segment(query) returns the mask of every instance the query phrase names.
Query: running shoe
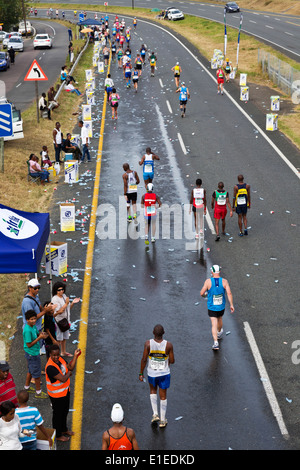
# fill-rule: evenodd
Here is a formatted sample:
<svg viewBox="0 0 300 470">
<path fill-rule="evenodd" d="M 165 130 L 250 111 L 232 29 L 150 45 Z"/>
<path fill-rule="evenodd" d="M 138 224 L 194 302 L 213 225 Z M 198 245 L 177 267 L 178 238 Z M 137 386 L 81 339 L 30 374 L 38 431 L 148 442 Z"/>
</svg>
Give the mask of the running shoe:
<svg viewBox="0 0 300 470">
<path fill-rule="evenodd" d="M 167 423 L 167 422 L 166 418 L 165 420 L 161 420 L 159 424 L 159 427 L 162 428 L 166 427 Z"/>
<path fill-rule="evenodd" d="M 220 236 L 216 236 L 215 242 L 216 240 L 216 242 L 220 240 Z"/>
<path fill-rule="evenodd" d="M 157 423 L 155 422 L 160 421 L 160 419 L 158 415 L 157 414 L 153 414 L 152 418 L 151 423 Z"/>
<path fill-rule="evenodd" d="M 215 341 L 212 347 L 213 350 L 219 350 L 219 345 L 218 341 Z"/>
<path fill-rule="evenodd" d="M 239 236 L 242 237 L 243 235 L 242 231 L 241 233 L 240 231 Z"/>
<path fill-rule="evenodd" d="M 199 239 L 199 234 L 197 233 L 195 233 L 195 239 Z"/>
<path fill-rule="evenodd" d="M 132 216 L 128 216 L 127 218 L 128 222 L 131 222 L 132 220 Z"/>
<path fill-rule="evenodd" d="M 223 334 L 223 327 L 220 331 L 220 332 L 217 333 L 218 340 L 219 339 L 221 339 Z"/>
<path fill-rule="evenodd" d="M 151 240 L 152 243 L 155 243 L 156 239 L 155 241 L 155 237 L 152 237 Z"/>
<path fill-rule="evenodd" d="M 247 236 L 248 234 L 248 230 L 246 228 L 244 231 L 244 235 Z"/>
</svg>

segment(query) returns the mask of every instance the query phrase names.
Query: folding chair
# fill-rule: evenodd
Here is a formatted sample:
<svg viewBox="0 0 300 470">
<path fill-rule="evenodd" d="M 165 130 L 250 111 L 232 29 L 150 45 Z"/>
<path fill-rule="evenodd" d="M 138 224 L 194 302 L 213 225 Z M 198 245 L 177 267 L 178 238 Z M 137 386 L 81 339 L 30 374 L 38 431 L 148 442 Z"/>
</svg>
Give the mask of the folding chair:
<svg viewBox="0 0 300 470">
<path fill-rule="evenodd" d="M 28 169 L 27 178 L 28 182 L 33 182 L 31 183 L 39 184 L 41 180 L 39 175 L 34 176 L 31 172 L 30 174 L 30 166 L 29 161 L 28 159 L 27 164 Z"/>
</svg>

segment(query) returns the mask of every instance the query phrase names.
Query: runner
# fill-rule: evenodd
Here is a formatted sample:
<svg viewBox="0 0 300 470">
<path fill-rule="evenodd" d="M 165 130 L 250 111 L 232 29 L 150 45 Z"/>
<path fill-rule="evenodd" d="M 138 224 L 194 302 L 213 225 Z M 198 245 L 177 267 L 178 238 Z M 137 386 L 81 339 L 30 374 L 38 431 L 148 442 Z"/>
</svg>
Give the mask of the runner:
<svg viewBox="0 0 300 470">
<path fill-rule="evenodd" d="M 123 56 L 123 50 L 120 46 L 117 50 L 117 56 L 118 64 L 118 68 L 121 68 L 122 70 Z"/>
<path fill-rule="evenodd" d="M 133 81 L 135 92 L 137 92 L 138 88 L 139 72 L 139 71 L 135 65 L 135 67 L 133 71 L 132 81 Z"/>
<path fill-rule="evenodd" d="M 154 75 L 156 67 L 157 58 L 154 52 L 152 52 L 149 58 L 150 65 L 151 69 L 151 76 L 155 77 L 154 76 Z"/>
<path fill-rule="evenodd" d="M 114 82 L 113 81 L 110 74 L 108 74 L 104 84 L 107 95 L 107 97 L 108 99 L 110 95 L 114 86 Z"/>
<path fill-rule="evenodd" d="M 132 70 L 131 60 L 129 59 L 127 59 L 127 61 L 125 65 L 124 73 L 126 81 L 126 84 L 127 88 L 130 88 L 131 84 L 131 68 Z"/>
<path fill-rule="evenodd" d="M 232 66 L 231 63 L 228 58 L 226 58 L 223 64 L 223 66 L 225 74 L 226 82 L 229 82 L 230 74 L 232 70 Z"/>
<path fill-rule="evenodd" d="M 140 54 L 143 64 L 145 63 L 145 58 L 147 50 L 147 49 L 143 43 L 140 50 Z"/>
<path fill-rule="evenodd" d="M 144 165 L 143 166 L 143 177 L 145 185 L 147 188 L 147 184 L 152 182 L 154 177 L 154 160 L 160 160 L 160 159 L 156 154 L 152 153 L 151 152 L 151 148 L 150 147 L 146 148 L 146 155 L 145 153 L 139 163 L 140 166 Z"/>
<path fill-rule="evenodd" d="M 225 302 L 226 304 L 225 292 L 227 293 L 227 297 L 229 301 L 231 313 L 234 313 L 233 299 L 229 284 L 227 280 L 220 277 L 220 268 L 217 264 L 211 267 L 212 278 L 206 280 L 200 292 L 201 297 L 208 297 L 207 301 L 208 313 L 211 320 L 212 334 L 214 342 L 212 348 L 214 350 L 219 350 L 219 344 L 218 340 L 221 339 L 223 332 L 223 322 L 222 318 L 225 311 Z"/>
<path fill-rule="evenodd" d="M 135 67 L 137 68 L 139 76 L 141 75 L 142 71 L 142 65 L 143 63 L 140 53 L 137 53 L 137 56 L 135 60 Z"/>
<path fill-rule="evenodd" d="M 122 55 L 122 60 L 123 74 L 123 78 L 126 79 L 125 73 L 125 69 L 128 61 L 130 61 L 130 58 L 124 53 L 123 57 Z"/>
<path fill-rule="evenodd" d="M 222 95 L 223 95 L 223 91 L 224 77 L 224 72 L 222 68 L 218 68 L 216 72 L 217 80 L 217 84 L 218 94 L 220 94 L 220 90 Z"/>
<path fill-rule="evenodd" d="M 130 169 L 129 163 L 124 163 L 123 168 L 125 172 L 122 177 L 124 184 L 124 195 L 127 202 L 127 220 L 130 222 L 137 217 L 136 211 L 137 191 L 137 186 L 140 182 L 139 177 L 136 171 Z M 131 215 L 131 204 L 132 202 L 133 215 Z"/>
<path fill-rule="evenodd" d="M 148 380 L 150 388 L 150 400 L 153 413 L 151 423 L 155 423 L 159 421 L 159 427 L 164 428 L 167 424 L 166 414 L 167 406 L 167 390 L 170 386 L 170 364 L 174 364 L 175 361 L 173 347 L 172 343 L 163 339 L 164 329 L 162 325 L 159 324 L 154 327 L 153 331 L 154 339 L 150 339 L 145 342 L 143 355 L 141 361 L 141 369 L 139 375 L 139 379 L 142 383 L 144 379 L 143 373 L 148 361 L 147 370 Z M 160 406 L 160 418 L 158 414 L 158 405 L 157 388 L 159 388 Z"/>
<path fill-rule="evenodd" d="M 243 175 L 238 175 L 238 183 L 234 186 L 233 193 L 233 209 L 238 215 L 238 223 L 240 231 L 239 236 L 248 235 L 247 222 L 247 210 L 250 209 L 250 185 L 244 183 L 244 179 Z M 244 223 L 244 234 L 242 228 Z"/>
<path fill-rule="evenodd" d="M 111 45 L 112 59 L 113 62 L 115 62 L 116 58 L 116 48 L 117 50 L 116 45 L 114 41 Z"/>
<path fill-rule="evenodd" d="M 195 230 L 195 238 L 198 239 L 200 234 L 204 236 L 204 215 L 206 215 L 206 190 L 200 186 L 202 186 L 202 181 L 200 178 L 196 180 L 196 188 L 193 189 L 191 193 L 190 204 L 190 214 L 192 209 L 194 214 Z"/>
<path fill-rule="evenodd" d="M 182 71 L 181 67 L 180 66 L 178 61 L 175 66 L 171 69 L 174 73 L 174 78 L 176 87 L 178 88 L 179 86 L 179 81 L 180 75 Z"/>
<path fill-rule="evenodd" d="M 145 227 L 145 244 L 149 246 L 149 232 L 151 229 L 151 242 L 155 244 L 156 220 L 157 216 L 156 209 L 156 204 L 157 202 L 160 208 L 161 202 L 159 198 L 153 191 L 153 183 L 148 183 L 146 190 L 147 190 L 146 194 L 142 196 L 141 201 L 141 205 L 144 209 Z"/>
<path fill-rule="evenodd" d="M 133 22 L 134 30 L 136 30 L 137 25 L 137 21 L 136 17 L 134 17 Z"/>
<path fill-rule="evenodd" d="M 181 113 L 181 118 L 185 117 L 187 101 L 190 97 L 190 94 L 188 89 L 185 84 L 185 82 L 182 82 L 181 87 L 179 87 L 176 91 L 176 93 L 180 92 L 179 97 Z"/>
<path fill-rule="evenodd" d="M 230 211 L 230 218 L 233 215 L 232 208 L 229 201 L 229 194 L 224 188 L 224 183 L 219 181 L 218 185 L 218 189 L 213 192 L 212 197 L 211 206 L 214 211 L 216 237 L 215 241 L 220 241 L 219 230 L 219 226 L 220 218 L 222 221 L 222 234 L 225 235 L 225 220 L 227 212 L 227 205 Z"/>
<path fill-rule="evenodd" d="M 113 88 L 111 93 L 109 97 L 110 104 L 112 111 L 112 119 L 118 119 L 118 112 L 117 114 L 118 103 L 120 98 L 118 94 L 116 92 L 116 88 Z"/>
</svg>

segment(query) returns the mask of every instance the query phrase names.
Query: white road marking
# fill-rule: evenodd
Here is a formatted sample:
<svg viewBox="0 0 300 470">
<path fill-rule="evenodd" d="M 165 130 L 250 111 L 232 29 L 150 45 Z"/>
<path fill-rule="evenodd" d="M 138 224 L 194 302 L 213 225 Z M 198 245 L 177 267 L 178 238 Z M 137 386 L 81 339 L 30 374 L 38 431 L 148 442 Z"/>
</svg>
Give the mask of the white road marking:
<svg viewBox="0 0 300 470">
<path fill-rule="evenodd" d="M 186 156 L 187 152 L 187 151 L 181 135 L 180 133 L 177 133 L 178 139 L 183 152 Z"/>
<path fill-rule="evenodd" d="M 248 322 L 244 322 L 244 330 L 257 366 L 261 379 L 263 385 L 270 405 L 279 427 L 282 435 L 286 438 L 289 438 L 289 434 L 285 425 L 279 405 L 277 400 L 271 383 L 256 342 L 252 331 Z"/>
<path fill-rule="evenodd" d="M 162 80 L 159 78 L 159 82 L 162 89 L 164 86 Z"/>
<path fill-rule="evenodd" d="M 170 103 L 167 99 L 166 102 L 168 109 L 171 114 L 173 113 Z"/>
</svg>

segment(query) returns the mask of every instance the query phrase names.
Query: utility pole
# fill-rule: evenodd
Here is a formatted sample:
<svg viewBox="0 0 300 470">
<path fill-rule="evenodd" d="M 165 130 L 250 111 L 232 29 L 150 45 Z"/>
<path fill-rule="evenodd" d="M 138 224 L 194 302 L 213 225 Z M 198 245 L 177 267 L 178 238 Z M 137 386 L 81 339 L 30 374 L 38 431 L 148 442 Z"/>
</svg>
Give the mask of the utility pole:
<svg viewBox="0 0 300 470">
<path fill-rule="evenodd" d="M 24 2 L 24 0 L 21 0 L 22 4 L 23 20 L 24 20 L 25 32 L 25 37 L 27 37 L 27 33 L 26 20 L 26 10 Z"/>
</svg>

